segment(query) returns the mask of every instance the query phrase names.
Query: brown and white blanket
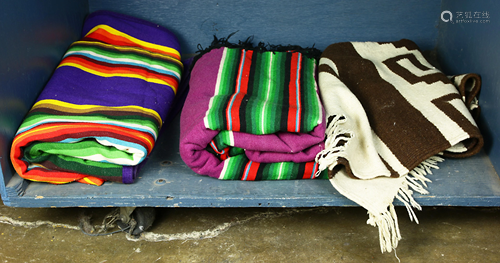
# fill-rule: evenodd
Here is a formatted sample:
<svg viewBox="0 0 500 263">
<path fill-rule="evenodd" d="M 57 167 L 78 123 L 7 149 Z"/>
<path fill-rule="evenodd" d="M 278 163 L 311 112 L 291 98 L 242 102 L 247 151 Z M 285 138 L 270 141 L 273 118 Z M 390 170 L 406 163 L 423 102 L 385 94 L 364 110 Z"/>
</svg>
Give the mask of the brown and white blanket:
<svg viewBox="0 0 500 263">
<path fill-rule="evenodd" d="M 483 144 L 483 139 L 475 122 L 457 89 L 449 78 L 430 64 L 411 40 L 403 40 L 385 43 L 371 42 L 350 42 L 331 44 L 323 53 L 320 60 L 318 79 L 322 101 L 326 111 L 327 124 L 325 149 L 317 155 L 316 160 L 320 165 L 320 170 L 328 169 L 331 184 L 342 194 L 367 209 L 369 216 L 368 223 L 378 227 L 382 251 L 393 251 L 401 237 L 392 201 L 397 198 L 406 205 L 411 219 L 417 219 L 411 207 L 421 209 L 412 196 L 413 191 L 427 193 L 425 187 L 428 180 L 426 176 L 432 168 L 438 168 L 437 163 L 443 161 L 442 157 L 467 157 L 479 152 Z M 464 76 L 454 79 L 459 85 Z"/>
</svg>

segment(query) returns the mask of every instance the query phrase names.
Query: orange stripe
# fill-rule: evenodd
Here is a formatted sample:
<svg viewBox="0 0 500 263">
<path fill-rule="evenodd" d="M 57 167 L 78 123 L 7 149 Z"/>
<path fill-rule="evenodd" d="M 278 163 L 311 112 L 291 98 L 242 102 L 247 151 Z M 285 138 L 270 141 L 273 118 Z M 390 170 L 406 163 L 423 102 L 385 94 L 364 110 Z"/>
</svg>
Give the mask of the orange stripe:
<svg viewBox="0 0 500 263">
<path fill-rule="evenodd" d="M 92 176 L 88 176 L 79 180 L 78 181 L 78 182 L 87 184 L 99 186 L 102 185 L 105 181 L 105 180 L 95 177 Z"/>
<path fill-rule="evenodd" d="M 54 170 L 47 171 L 40 168 L 34 168 L 29 171 L 23 174 L 18 174 L 22 177 L 34 181 L 42 182 L 57 183 L 59 184 L 73 182 L 81 179 L 89 175 L 86 175 L 74 172 L 73 173 Z"/>
<path fill-rule="evenodd" d="M 52 137 L 66 134 L 70 134 L 89 131 L 95 131 L 97 126 L 99 130 L 112 131 L 122 135 L 132 137 L 141 141 L 147 146 L 148 155 L 153 148 L 154 140 L 149 134 L 145 134 L 137 131 L 124 128 L 120 128 L 108 125 L 96 124 L 91 125 L 79 123 L 77 124 L 59 124 L 55 127 L 54 124 L 47 124 L 41 125 L 35 129 L 29 130 L 15 137 L 11 149 L 11 159 L 14 168 L 19 175 L 30 180 L 43 181 L 47 181 L 41 177 L 34 176 L 32 171 L 36 171 L 40 169 L 35 168 L 26 173 L 29 164 L 21 159 L 22 155 L 21 147 L 25 146 L 29 143 L 35 140 L 41 141 Z M 68 182 L 80 179 L 71 174 L 67 174 L 72 179 L 60 181 L 53 181 L 61 183 Z M 128 132 L 124 132 L 123 130 L 128 130 Z"/>
<path fill-rule="evenodd" d="M 47 124 L 44 124 L 16 136 L 12 145 L 17 145 L 24 146 L 28 142 L 32 141 L 34 136 L 38 140 L 48 139 L 55 137 L 54 132 L 57 132 L 57 136 L 76 133 L 85 132 L 108 131 L 112 131 L 115 133 L 128 137 L 134 138 L 143 142 L 146 147 L 149 154 L 153 147 L 154 143 L 154 138 L 150 134 L 127 128 L 103 124 L 97 124 L 75 123 L 68 124 L 64 123 L 51 123 Z"/>
<path fill-rule="evenodd" d="M 111 74 L 134 75 L 138 75 L 147 80 L 153 79 L 160 80 L 166 82 L 170 86 L 177 87 L 178 83 L 177 79 L 171 76 L 158 74 L 154 72 L 139 68 L 123 66 L 117 67 L 111 67 L 101 64 L 95 63 L 86 59 L 80 57 L 74 56 L 68 56 L 61 61 L 59 67 L 64 66 L 72 66 L 71 63 L 77 64 L 85 68 L 106 74 Z"/>
<path fill-rule="evenodd" d="M 163 51 L 163 50 L 156 49 L 138 44 L 138 43 L 133 42 L 128 39 L 124 37 L 115 35 L 101 28 L 98 28 L 98 29 L 91 33 L 86 36 L 87 37 L 91 38 L 107 43 L 115 45 L 123 46 L 136 47 L 140 47 L 146 50 L 157 53 L 168 55 L 177 58 L 175 59 L 180 59 L 180 58 L 177 54 Z"/>
</svg>

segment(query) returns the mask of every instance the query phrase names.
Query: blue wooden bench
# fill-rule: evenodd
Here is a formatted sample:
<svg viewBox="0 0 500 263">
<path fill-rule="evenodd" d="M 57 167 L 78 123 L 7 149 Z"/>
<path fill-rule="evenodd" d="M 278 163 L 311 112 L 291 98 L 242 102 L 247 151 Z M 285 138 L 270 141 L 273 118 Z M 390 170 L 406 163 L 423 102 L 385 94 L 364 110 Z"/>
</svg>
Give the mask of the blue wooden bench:
<svg viewBox="0 0 500 263">
<path fill-rule="evenodd" d="M 344 41 L 391 41 L 407 38 L 414 41 L 450 75 L 472 72 L 482 75 L 483 84 L 480 99 L 482 114 L 479 124 L 485 138 L 485 149 L 474 157 L 461 160 L 446 160 L 429 178 L 433 181 L 428 188 L 430 195 L 416 195 L 416 201 L 425 206 L 500 206 L 500 180 L 496 170 L 500 169 L 500 96 L 500 52 L 498 48 L 500 41 L 500 1 L 471 2 L 467 1 L 373 1 L 367 0 L 345 1 L 314 0 L 304 1 L 223 0 L 191 1 L 82 0 L 78 1 L 50 0 L 44 1 L 0 1 L 0 147 L 0 193 L 4 205 L 19 207 L 242 207 L 283 207 L 352 206 L 356 204 L 337 193 L 327 180 L 243 182 L 218 180 L 195 174 L 183 162 L 178 154 L 179 118 L 175 118 L 167 129 L 163 129 L 154 151 L 134 184 L 130 185 L 107 183 L 100 187 L 80 184 L 53 185 L 26 181 L 14 173 L 9 159 L 10 145 L 17 128 L 54 70 L 70 43 L 78 39 L 85 16 L 91 12 L 104 9 L 118 12 L 149 20 L 172 30 L 181 41 L 183 57 L 193 56 L 199 44 L 207 48 L 214 36 L 225 37 L 234 32 L 233 41 L 242 40 L 254 35 L 254 41 L 276 44 L 293 44 L 323 49 L 332 43 Z M 468 11 L 472 17 L 468 23 L 465 18 Z M 460 15 L 466 20 L 456 20 Z"/>
</svg>

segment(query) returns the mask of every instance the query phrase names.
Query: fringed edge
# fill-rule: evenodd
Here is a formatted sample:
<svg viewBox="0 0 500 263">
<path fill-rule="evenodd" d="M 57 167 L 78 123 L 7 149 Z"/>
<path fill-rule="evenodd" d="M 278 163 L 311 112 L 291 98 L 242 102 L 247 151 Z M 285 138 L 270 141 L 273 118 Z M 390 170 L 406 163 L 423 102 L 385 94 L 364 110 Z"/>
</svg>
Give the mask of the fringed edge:
<svg viewBox="0 0 500 263">
<path fill-rule="evenodd" d="M 438 156 L 432 156 L 416 167 L 406 175 L 405 180 L 399 190 L 396 198 L 404 204 L 408 212 L 410 220 L 419 223 L 418 219 L 413 209 L 414 208 L 421 211 L 421 206 L 413 199 L 413 192 L 415 191 L 421 194 L 426 194 L 430 193 L 424 188 L 427 187 L 427 183 L 432 181 L 425 176 L 432 173 L 432 169 L 439 169 L 437 163 L 444 161 L 444 159 Z M 381 250 L 383 254 L 385 251 L 390 252 L 397 247 L 399 240 L 401 240 L 401 236 L 398 223 L 398 219 L 393 204 L 389 204 L 388 211 L 376 215 L 368 211 L 369 217 L 367 224 L 378 227 Z"/>
<path fill-rule="evenodd" d="M 337 165 L 337 162 L 340 157 L 344 157 L 345 153 L 345 149 L 348 144 L 350 139 L 354 136 L 352 132 L 348 130 L 342 128 L 341 125 L 346 122 L 346 117 L 343 115 L 333 115 L 328 118 L 327 126 L 325 133 L 326 137 L 325 144 L 325 149 L 318 153 L 315 158 L 315 162 L 319 164 L 319 168 L 315 175 L 317 178 L 321 173 L 322 171 L 328 168 L 333 169 L 333 167 Z"/>
<path fill-rule="evenodd" d="M 229 42 L 229 38 L 230 38 L 239 31 L 237 31 L 230 34 L 225 38 L 217 38 L 214 34 L 214 38 L 212 42 L 209 47 L 205 48 L 198 44 L 196 53 L 198 53 L 193 59 L 191 66 L 191 69 L 200 57 L 214 49 L 223 47 L 234 48 L 239 48 L 243 49 L 256 51 L 261 52 L 278 52 L 295 51 L 300 53 L 309 58 L 312 58 L 318 61 L 322 53 L 323 52 L 313 46 L 305 48 L 297 45 L 278 45 L 266 44 L 260 41 L 255 47 L 253 43 L 253 36 L 248 37 L 244 42 L 240 40 L 237 44 L 235 43 Z"/>
<path fill-rule="evenodd" d="M 397 215 L 394 208 L 394 204 L 390 204 L 387 211 L 383 213 L 376 215 L 368 211 L 369 219 L 367 220 L 367 224 L 374 226 L 378 228 L 379 233 L 380 247 L 383 254 L 385 251 L 390 252 L 397 247 L 399 240 L 401 240 L 401 236 L 398 223 Z"/>
</svg>

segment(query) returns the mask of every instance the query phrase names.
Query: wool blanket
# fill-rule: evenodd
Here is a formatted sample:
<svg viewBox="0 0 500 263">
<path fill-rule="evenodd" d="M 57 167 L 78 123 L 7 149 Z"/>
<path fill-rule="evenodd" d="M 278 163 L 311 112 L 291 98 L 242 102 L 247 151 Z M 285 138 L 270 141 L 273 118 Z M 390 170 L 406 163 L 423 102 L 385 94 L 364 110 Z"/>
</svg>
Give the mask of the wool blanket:
<svg viewBox="0 0 500 263">
<path fill-rule="evenodd" d="M 394 198 L 401 200 L 407 207 L 411 219 L 417 220 L 411 207 L 421 209 L 412 196 L 413 191 L 426 194 L 426 182 L 430 181 L 426 176 L 445 157 L 467 157 L 477 153 L 483 145 L 483 137 L 457 89 L 445 75 L 430 64 L 424 57 L 414 42 L 404 39 L 399 41 L 386 43 L 368 42 L 349 42 L 333 44 L 326 48 L 322 54 L 319 64 L 318 80 L 322 102 L 325 108 L 327 121 L 325 149 L 317 155 L 316 161 L 320 164 L 320 170 L 328 170 L 330 182 L 340 193 L 367 209 L 369 214 L 368 223 L 378 227 L 382 252 L 393 250 L 401 238 L 393 205 Z"/>
<path fill-rule="evenodd" d="M 314 159 L 317 153 L 323 149 L 325 127 L 323 109 L 319 98 L 316 79 L 317 61 L 310 52 L 296 47 L 276 47 L 272 50 L 261 44 L 257 47 L 249 46 L 249 43 L 231 44 L 224 40 L 220 41 L 216 39 L 210 48 L 203 51 L 195 60 L 189 84 L 189 91 L 181 115 L 180 146 L 180 154 L 184 162 L 196 173 L 226 180 L 269 180 L 292 179 L 313 179 L 318 171 L 318 166 Z"/>
<path fill-rule="evenodd" d="M 465 74 L 449 76 L 448 77 L 455 86 L 456 86 L 463 101 L 471 113 L 474 119 L 477 121 L 479 117 L 481 111 L 478 98 L 480 92 L 481 86 L 481 78 L 478 74 L 470 73 L 469 74 Z"/>
<path fill-rule="evenodd" d="M 98 11 L 89 15 L 84 22 L 82 37 L 70 46 L 57 68 L 23 121 L 13 141 L 11 152 L 11 160 L 16 171 L 22 177 L 30 180 L 60 184 L 76 181 L 100 186 L 105 180 L 127 183 L 133 183 L 140 166 L 152 150 L 164 120 L 167 116 L 178 87 L 183 66 L 180 60 L 180 46 L 174 34 L 161 26 L 142 20 L 124 15 L 105 11 Z"/>
</svg>

